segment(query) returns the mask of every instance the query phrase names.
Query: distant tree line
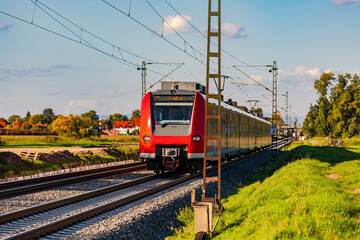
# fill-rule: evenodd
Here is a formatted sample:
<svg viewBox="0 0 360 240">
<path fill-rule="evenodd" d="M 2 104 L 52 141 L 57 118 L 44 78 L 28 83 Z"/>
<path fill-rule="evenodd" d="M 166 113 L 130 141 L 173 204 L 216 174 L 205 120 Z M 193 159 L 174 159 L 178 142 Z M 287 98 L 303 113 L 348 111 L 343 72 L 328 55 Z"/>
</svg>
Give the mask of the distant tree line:
<svg viewBox="0 0 360 240">
<path fill-rule="evenodd" d="M 7 122 L 5 129 L 10 130 L 46 131 L 51 131 L 63 136 L 75 138 L 85 138 L 93 136 L 99 136 L 102 129 L 111 129 L 116 121 L 131 121 L 135 118 L 140 117 L 140 110 L 134 110 L 130 119 L 125 115 L 118 113 L 110 115 L 109 118 L 103 121 L 99 121 L 99 117 L 95 111 L 91 110 L 80 115 L 74 115 L 70 114 L 69 116 L 55 115 L 55 114 L 52 108 L 45 108 L 42 114 L 31 115 L 29 110 L 23 119 L 18 115 L 11 115 L 8 119 L 0 118 L 0 122 Z"/>
<path fill-rule="evenodd" d="M 326 136 L 347 138 L 348 137 L 359 136 L 360 132 L 360 79 L 358 75 L 344 74 L 339 74 L 336 79 L 334 73 L 323 73 L 319 79 L 315 80 L 314 86 L 319 96 L 315 105 L 310 105 L 309 111 L 307 114 L 303 126 L 303 132 L 310 137 L 317 136 L 325 137 Z"/>
</svg>

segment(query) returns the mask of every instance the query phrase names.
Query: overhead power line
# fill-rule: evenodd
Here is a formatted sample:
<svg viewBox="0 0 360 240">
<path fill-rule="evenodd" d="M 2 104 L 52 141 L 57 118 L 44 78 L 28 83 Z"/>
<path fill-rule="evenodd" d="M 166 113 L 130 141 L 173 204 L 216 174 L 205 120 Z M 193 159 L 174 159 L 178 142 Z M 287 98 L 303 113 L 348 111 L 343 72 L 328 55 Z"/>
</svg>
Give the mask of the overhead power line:
<svg viewBox="0 0 360 240">
<path fill-rule="evenodd" d="M 250 76 L 235 66 L 232 66 L 239 71 L 250 79 L 257 83 L 257 84 L 261 86 L 272 93 L 273 91 L 271 90 L 267 87 L 262 84 L 256 80 L 254 79 Z"/>
<path fill-rule="evenodd" d="M 166 0 L 164 0 L 170 7 L 171 8 L 182 18 L 194 29 L 201 35 L 205 38 L 207 39 L 208 37 L 201 31 L 189 21 L 174 7 Z M 266 70 L 258 68 L 255 66 L 250 65 L 236 57 L 232 54 L 225 50 L 226 49 L 221 48 L 221 50 L 229 56 L 243 64 L 244 64 L 249 67 L 251 67 L 258 70 L 262 71 L 266 71 Z M 216 46 L 218 45 L 214 42 L 210 40 L 210 42 Z"/>
<path fill-rule="evenodd" d="M 157 36 L 161 38 L 165 41 L 179 50 L 183 52 L 200 63 L 205 66 L 206 65 L 202 60 L 197 57 L 195 53 L 198 53 L 201 57 L 205 57 L 205 55 L 203 54 L 190 44 L 182 37 L 180 36 L 181 38 L 184 42 L 184 48 L 182 48 L 177 45 L 166 38 L 146 25 L 122 10 L 105 0 L 102 0 L 103 2 L 117 11 L 128 17 L 143 27 Z M 189 51 L 185 50 L 187 49 L 186 46 L 188 46 L 193 52 L 193 54 L 190 54 Z M 148 2 L 149 5 L 151 6 L 152 5 Z M 163 19 L 161 16 L 161 15 L 159 16 Z"/>
<path fill-rule="evenodd" d="M 13 15 L 0 10 L 0 13 L 17 20 L 26 23 L 43 30 L 63 38 L 74 42 L 82 45 L 103 54 L 112 59 L 127 66 L 135 69 L 139 66 L 138 62 L 130 61 L 124 57 L 125 53 L 130 55 L 137 59 L 143 59 L 148 61 L 157 62 L 157 61 L 147 58 L 131 52 L 113 44 L 92 33 L 81 27 L 54 10 L 47 6 L 43 3 L 38 0 L 36 1 L 30 0 L 34 5 L 33 17 L 31 22 L 22 18 Z M 70 37 L 42 26 L 34 23 L 35 7 L 38 8 L 55 21 L 77 38 Z M 83 35 L 84 32 L 112 47 L 112 52 L 108 52 L 100 49 L 89 42 Z M 60 17 L 80 30 L 80 35 L 76 33 L 68 27 L 44 8 L 45 8 L 54 13 Z M 148 71 L 163 77 L 165 74 L 152 70 Z M 116 49 L 118 52 L 118 56 L 116 56 Z"/>
</svg>

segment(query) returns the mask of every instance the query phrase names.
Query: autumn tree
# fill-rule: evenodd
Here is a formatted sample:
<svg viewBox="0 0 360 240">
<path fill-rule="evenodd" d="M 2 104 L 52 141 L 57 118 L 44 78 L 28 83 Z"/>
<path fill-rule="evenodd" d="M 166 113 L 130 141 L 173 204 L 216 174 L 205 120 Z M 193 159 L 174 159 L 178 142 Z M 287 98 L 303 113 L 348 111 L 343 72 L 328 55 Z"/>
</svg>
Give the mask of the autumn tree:
<svg viewBox="0 0 360 240">
<path fill-rule="evenodd" d="M 42 122 L 44 118 L 42 114 L 35 114 L 37 115 L 33 115 L 29 118 L 28 123 L 31 125 L 35 125 Z"/>
<path fill-rule="evenodd" d="M 99 131 L 97 130 L 96 125 L 91 118 L 86 116 L 82 117 L 78 115 L 73 116 L 71 113 L 69 116 L 59 116 L 51 123 L 50 128 L 52 131 L 56 132 L 60 135 L 78 139 L 81 138 L 87 138 L 93 136 L 97 136 L 99 135 Z"/>
</svg>

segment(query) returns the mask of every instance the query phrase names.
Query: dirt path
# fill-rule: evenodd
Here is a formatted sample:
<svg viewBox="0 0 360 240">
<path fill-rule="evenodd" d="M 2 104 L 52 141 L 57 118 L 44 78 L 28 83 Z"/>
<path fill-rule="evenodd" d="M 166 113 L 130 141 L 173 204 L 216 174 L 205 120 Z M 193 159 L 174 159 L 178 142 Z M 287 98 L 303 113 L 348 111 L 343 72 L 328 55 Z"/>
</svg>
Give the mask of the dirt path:
<svg viewBox="0 0 360 240">
<path fill-rule="evenodd" d="M 22 152 L 30 152 L 47 153 L 61 151 L 67 150 L 72 153 L 75 153 L 83 151 L 94 151 L 105 148 L 110 147 L 108 146 L 89 147 L 85 147 L 75 146 L 73 147 L 59 147 L 39 148 L 0 148 L 0 152 L 12 152 L 18 155 Z M 116 146 L 135 146 L 139 144 L 137 143 L 125 143 L 121 144 L 116 144 Z"/>
</svg>

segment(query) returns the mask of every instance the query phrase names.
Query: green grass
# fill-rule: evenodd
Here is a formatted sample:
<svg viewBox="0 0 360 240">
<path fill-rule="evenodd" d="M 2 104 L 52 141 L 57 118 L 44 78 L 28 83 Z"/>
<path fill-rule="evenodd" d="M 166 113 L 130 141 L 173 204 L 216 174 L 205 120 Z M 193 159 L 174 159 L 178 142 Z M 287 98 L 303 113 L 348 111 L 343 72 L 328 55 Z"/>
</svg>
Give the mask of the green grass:
<svg viewBox="0 0 360 240">
<path fill-rule="evenodd" d="M 50 135 L 48 136 L 6 136 L 2 135 L 0 138 L 0 148 L 35 148 L 58 147 L 69 147 L 76 146 L 89 147 L 103 145 L 110 145 L 120 143 L 136 143 L 140 140 L 138 136 L 116 135 L 111 136 L 103 135 L 99 137 L 93 137 L 86 139 L 77 139 L 55 136 Z"/>
<path fill-rule="evenodd" d="M 281 153 L 277 160 L 273 159 L 260 167 L 257 172 L 244 187 L 239 188 L 234 194 L 222 201 L 225 209 L 212 239 L 360 239 L 360 194 L 353 190 L 360 189 L 360 155 L 359 146 L 348 144 L 346 148 L 310 145 L 310 143 L 302 142 L 294 143 Z M 179 219 L 184 226 L 167 239 L 194 239 L 193 209 L 189 207 L 180 211 Z M 329 178 L 330 173 L 338 178 Z"/>
<path fill-rule="evenodd" d="M 60 162 L 58 161 L 51 162 L 51 161 L 36 160 L 32 162 L 28 161 L 18 161 L 14 164 L 10 164 L 6 161 L 0 152 L 0 178 L 5 178 L 35 174 L 37 173 L 51 171 L 73 167 L 77 167 L 87 165 L 98 164 L 119 161 L 126 160 L 130 159 L 139 160 L 139 146 L 121 146 L 119 147 L 111 147 L 111 156 L 101 156 L 88 154 L 82 155 L 76 155 L 73 157 Z"/>
</svg>

